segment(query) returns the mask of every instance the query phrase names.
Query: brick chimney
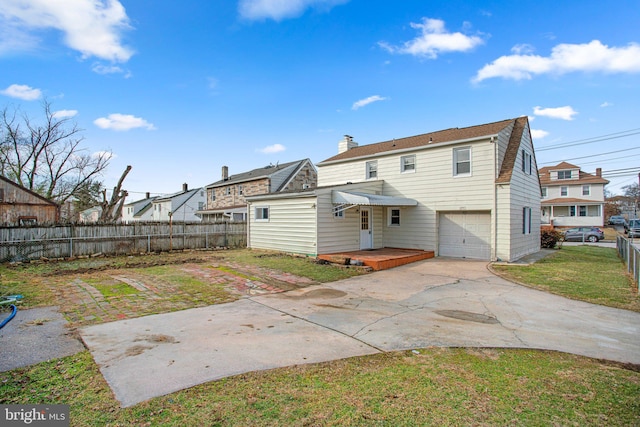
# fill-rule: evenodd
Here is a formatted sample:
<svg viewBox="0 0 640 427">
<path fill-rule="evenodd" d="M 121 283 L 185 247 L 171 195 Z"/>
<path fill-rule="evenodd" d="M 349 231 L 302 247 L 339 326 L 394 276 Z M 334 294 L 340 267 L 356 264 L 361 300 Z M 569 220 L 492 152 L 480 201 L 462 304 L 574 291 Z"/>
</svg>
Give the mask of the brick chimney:
<svg viewBox="0 0 640 427">
<path fill-rule="evenodd" d="M 344 138 L 340 141 L 339 142 L 338 150 L 338 154 L 345 152 L 356 147 L 358 147 L 358 143 L 354 141 L 352 136 L 348 135 L 344 135 Z"/>
<path fill-rule="evenodd" d="M 222 166 L 222 180 L 224 181 L 228 180 L 228 166 Z"/>
<path fill-rule="evenodd" d="M 150 198 L 150 193 L 148 192 L 145 193 L 145 198 L 148 199 Z"/>
<path fill-rule="evenodd" d="M 188 190 L 188 184 L 186 183 L 184 183 L 182 187 L 183 191 L 183 192 L 187 192 Z"/>
<path fill-rule="evenodd" d="M 596 168 L 596 176 L 598 177 L 602 177 L 602 168 Z"/>
</svg>

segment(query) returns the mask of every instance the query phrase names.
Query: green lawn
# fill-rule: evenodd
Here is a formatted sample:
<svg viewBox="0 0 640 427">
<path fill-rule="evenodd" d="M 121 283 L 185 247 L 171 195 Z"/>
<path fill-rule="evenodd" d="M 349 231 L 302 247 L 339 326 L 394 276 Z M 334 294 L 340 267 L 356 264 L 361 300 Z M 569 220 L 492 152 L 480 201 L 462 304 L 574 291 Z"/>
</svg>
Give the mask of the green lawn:
<svg viewBox="0 0 640 427">
<path fill-rule="evenodd" d="M 249 373 L 208 383 L 121 409 L 88 352 L 0 374 L 0 403 L 62 403 L 71 405 L 71 426 L 285 426 L 406 426 L 423 425 L 446 426 L 479 425 L 640 426 L 640 367 L 609 363 L 573 355 L 547 351 L 503 349 L 452 349 L 428 348 Z M 637 307 L 638 301 L 622 264 L 610 249 L 580 247 L 565 247 L 546 259 L 530 267 L 495 267 L 502 274 L 508 274 L 523 283 L 572 297 L 616 306 Z M 288 266 L 299 261 L 276 255 L 257 257 L 272 268 L 278 265 Z M 228 253 L 236 264 L 241 259 L 256 254 Z M 11 279 L 20 282 L 19 274 Z"/>
</svg>

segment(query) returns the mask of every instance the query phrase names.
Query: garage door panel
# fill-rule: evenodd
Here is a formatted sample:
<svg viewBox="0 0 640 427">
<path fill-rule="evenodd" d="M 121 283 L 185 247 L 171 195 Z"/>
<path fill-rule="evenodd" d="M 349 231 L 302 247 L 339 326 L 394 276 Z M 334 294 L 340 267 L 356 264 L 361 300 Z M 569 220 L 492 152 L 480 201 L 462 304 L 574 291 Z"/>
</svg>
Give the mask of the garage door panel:
<svg viewBox="0 0 640 427">
<path fill-rule="evenodd" d="M 440 213 L 439 234 L 439 255 L 455 257 L 481 259 L 490 259 L 490 234 L 491 232 L 490 213 L 475 212 L 457 213 Z"/>
</svg>

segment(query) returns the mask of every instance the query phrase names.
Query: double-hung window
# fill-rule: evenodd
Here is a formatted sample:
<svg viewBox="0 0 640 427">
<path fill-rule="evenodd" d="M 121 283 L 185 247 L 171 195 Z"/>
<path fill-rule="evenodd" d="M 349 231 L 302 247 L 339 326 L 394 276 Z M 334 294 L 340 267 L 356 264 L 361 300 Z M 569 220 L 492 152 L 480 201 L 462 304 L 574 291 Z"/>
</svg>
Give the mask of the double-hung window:
<svg viewBox="0 0 640 427">
<path fill-rule="evenodd" d="M 583 185 L 582 188 L 582 195 L 585 196 L 589 196 L 590 194 L 590 185 Z"/>
<path fill-rule="evenodd" d="M 457 148 L 453 150 L 453 176 L 471 176 L 471 147 L 464 147 L 462 148 Z"/>
<path fill-rule="evenodd" d="M 398 208 L 389 208 L 388 211 L 388 225 L 391 226 L 400 226 L 400 209 Z"/>
<path fill-rule="evenodd" d="M 560 187 L 560 194 L 563 198 L 564 197 L 568 196 L 568 188 L 567 186 L 564 186 Z"/>
<path fill-rule="evenodd" d="M 366 179 L 376 179 L 377 177 L 377 161 L 368 161 L 370 162 L 366 162 Z"/>
<path fill-rule="evenodd" d="M 415 155 L 410 155 L 408 156 L 402 156 L 401 159 L 401 173 L 411 172 L 415 172 L 415 166 L 416 160 Z"/>
</svg>

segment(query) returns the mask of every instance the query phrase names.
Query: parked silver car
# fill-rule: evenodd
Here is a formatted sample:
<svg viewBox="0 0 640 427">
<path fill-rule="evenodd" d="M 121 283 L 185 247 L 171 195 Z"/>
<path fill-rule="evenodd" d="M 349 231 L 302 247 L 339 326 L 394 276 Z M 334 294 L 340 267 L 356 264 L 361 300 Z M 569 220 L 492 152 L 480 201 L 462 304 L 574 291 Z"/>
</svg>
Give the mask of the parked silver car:
<svg viewBox="0 0 640 427">
<path fill-rule="evenodd" d="M 564 240 L 567 241 L 590 242 L 594 243 L 604 239 L 604 232 L 600 229 L 596 227 L 576 227 L 565 230 L 564 235 Z"/>
<path fill-rule="evenodd" d="M 636 238 L 640 237 L 640 219 L 633 219 L 629 221 L 627 232 L 628 237 L 632 238 Z"/>
</svg>

